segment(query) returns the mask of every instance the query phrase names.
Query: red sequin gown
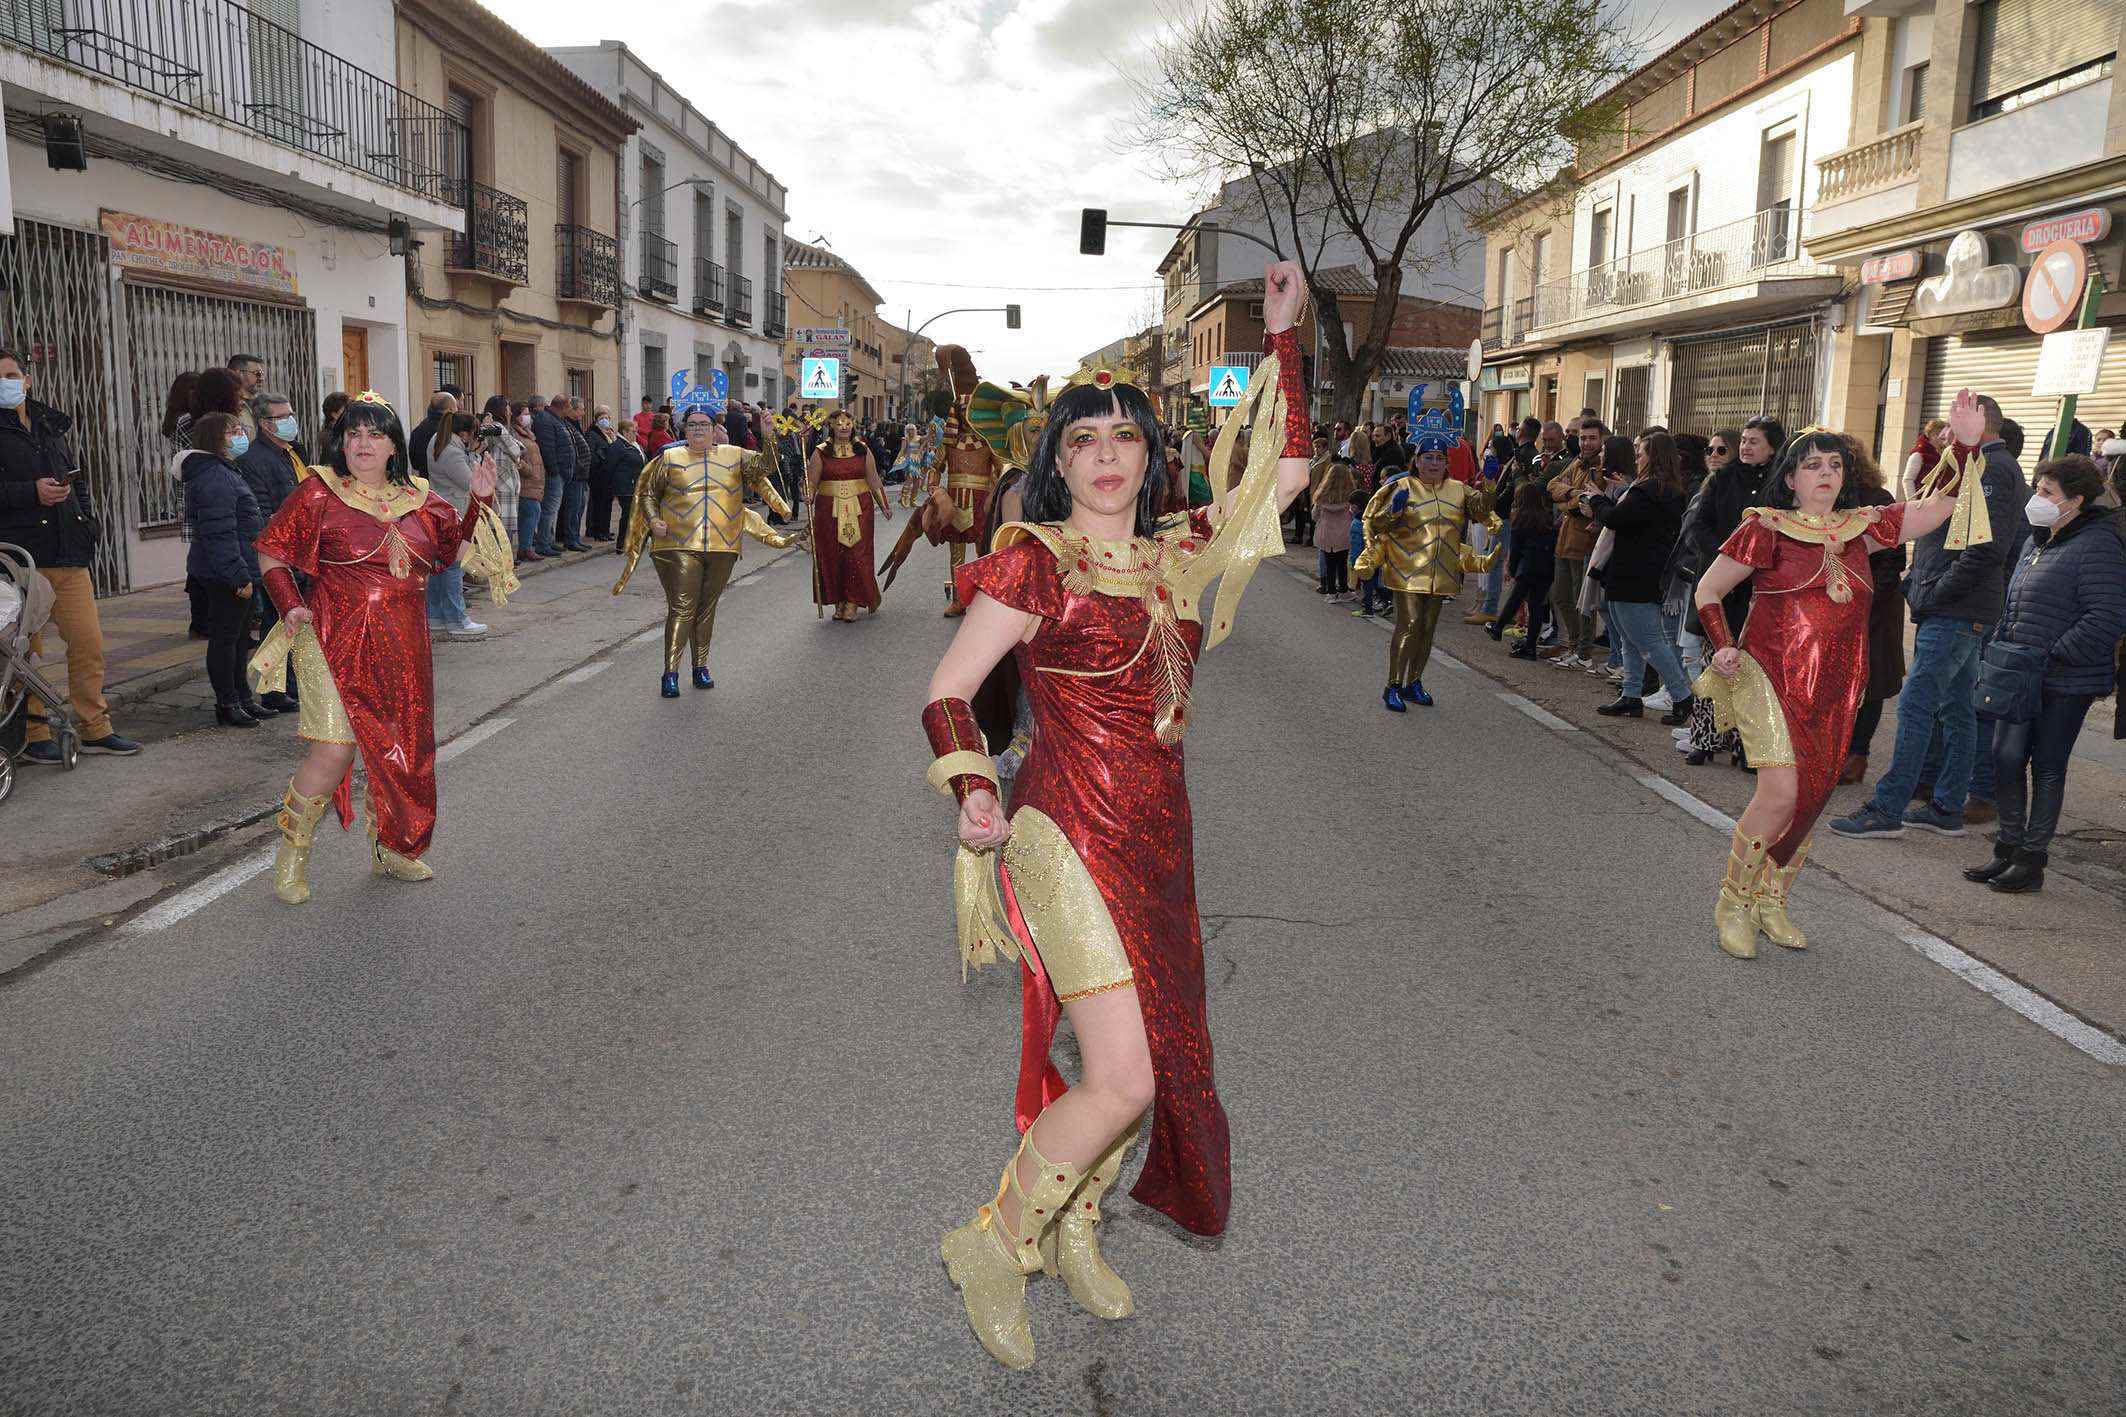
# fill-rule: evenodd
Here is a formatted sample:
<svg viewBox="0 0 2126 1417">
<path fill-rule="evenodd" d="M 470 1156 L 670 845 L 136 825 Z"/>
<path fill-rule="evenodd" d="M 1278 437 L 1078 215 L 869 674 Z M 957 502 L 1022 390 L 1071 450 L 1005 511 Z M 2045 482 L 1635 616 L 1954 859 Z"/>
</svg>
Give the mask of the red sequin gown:
<svg viewBox="0 0 2126 1417">
<path fill-rule="evenodd" d="M 882 600 L 876 577 L 874 498 L 869 495 L 862 449 L 846 458 L 832 456 L 829 444 L 820 447 L 821 473 L 814 495 L 813 524 L 819 578 L 816 600 L 823 606 L 849 605 L 875 611 Z M 838 536 L 835 516 L 836 498 L 828 493 L 829 485 L 837 483 L 846 488 L 852 482 L 865 490 L 858 515 L 860 534 L 854 545 L 843 545 Z"/>
<path fill-rule="evenodd" d="M 1225 1227 L 1231 1188 L 1228 1123 L 1214 1087 L 1200 924 L 1194 895 L 1192 821 L 1180 747 L 1161 745 L 1154 733 L 1159 673 L 1152 653 L 1143 653 L 1150 617 L 1140 601 L 1101 593 L 1074 595 L 1065 589 L 1054 553 L 1039 541 L 1026 539 L 956 570 L 956 587 L 963 604 L 979 592 L 1044 620 L 1034 637 L 1014 651 L 1035 724 L 1031 745 L 1012 792 L 1012 810 L 1035 806 L 1057 824 L 1084 864 L 1104 900 L 1131 962 L 1157 1083 L 1148 1158 L 1132 1196 L 1198 1234 L 1217 1235 Z M 1022 1131 L 1066 1086 L 1048 1054 L 1061 1008 L 1045 978 L 1026 973 L 1022 1064 L 1016 1111 Z M 1182 621 L 1191 672 L 1203 638 L 1201 624 Z M 1135 664 L 1118 674 L 1084 678 L 1042 669 L 1108 671 L 1136 656 Z M 1196 513 L 1193 532 L 1208 541 L 1209 524 Z"/>
<path fill-rule="evenodd" d="M 350 504 L 326 484 L 337 475 L 321 468 L 286 498 L 255 542 L 257 548 L 311 578 L 304 600 L 314 617 L 314 630 L 351 725 L 366 772 L 378 839 L 385 847 L 407 857 L 419 858 L 430 846 L 437 813 L 432 649 L 427 619 L 426 582 L 430 573 L 454 564 L 480 504 L 475 501 L 464 518 L 434 492 L 392 522 Z M 393 575 L 389 539 L 395 529 L 404 546 L 408 575 Z M 351 823 L 350 782 L 345 778 L 334 795 L 343 827 Z"/>
<path fill-rule="evenodd" d="M 1796 759 L 1797 797 L 1792 821 L 1767 852 L 1772 860 L 1784 866 L 1807 837 L 1836 787 L 1868 676 L 1867 626 L 1873 593 L 1868 554 L 1898 542 L 1906 504 L 1883 507 L 1873 533 L 1846 540 L 1836 554 L 1850 598 L 1841 601 L 1831 595 L 1830 547 L 1782 534 L 1755 514 L 1747 517 L 1721 548 L 1721 553 L 1753 568 L 1751 607 L 1737 644 L 1761 666 L 1783 711 Z"/>
</svg>

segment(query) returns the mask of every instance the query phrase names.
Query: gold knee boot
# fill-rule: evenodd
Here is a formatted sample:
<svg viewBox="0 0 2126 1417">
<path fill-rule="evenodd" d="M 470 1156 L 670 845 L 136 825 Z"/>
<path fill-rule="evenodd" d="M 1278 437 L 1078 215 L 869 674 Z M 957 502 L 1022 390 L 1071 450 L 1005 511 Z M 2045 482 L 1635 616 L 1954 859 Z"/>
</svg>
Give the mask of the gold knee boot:
<svg viewBox="0 0 2126 1417">
<path fill-rule="evenodd" d="M 1000 1181 L 995 1201 L 982 1207 L 974 1219 L 944 1236 L 940 1251 L 953 1284 L 960 1289 L 972 1327 L 983 1347 L 1005 1367 L 1026 1368 L 1034 1361 L 1034 1346 L 1025 1300 L 1026 1277 L 1042 1268 L 1040 1238 L 1083 1179 L 1076 1168 L 1043 1159 L 1033 1145 L 1030 1128 Z M 1016 1233 L 1004 1223 L 999 1206 L 1008 1188 L 1019 1193 L 1019 1226 Z M 1036 1178 L 1029 1188 L 1018 1180 L 1021 1156 L 1025 1157 Z"/>
<path fill-rule="evenodd" d="M 1788 915 L 1787 898 L 1793 880 L 1800 870 L 1810 843 L 1805 840 L 1784 866 L 1767 860 L 1757 886 L 1752 910 L 1755 926 L 1776 945 L 1791 950 L 1808 949 L 1807 937 Z"/>
<path fill-rule="evenodd" d="M 1132 1124 L 1088 1170 L 1081 1188 L 1069 1199 L 1056 1226 L 1041 1237 L 1044 1269 L 1051 1275 L 1061 1278 L 1075 1301 L 1090 1313 L 1106 1319 L 1121 1319 L 1133 1314 L 1133 1299 L 1128 1285 L 1107 1265 L 1101 1253 L 1096 1232 L 1101 1198 L 1118 1178 L 1122 1158 L 1140 1129 Z"/>
<path fill-rule="evenodd" d="M 383 846 L 377 835 L 376 825 L 372 814 L 369 826 L 372 854 L 372 874 L 407 882 L 423 882 L 432 879 L 434 874 L 431 868 L 419 859 L 407 857 Z"/>
<path fill-rule="evenodd" d="M 275 821 L 283 836 L 274 861 L 275 894 L 285 903 L 302 904 L 312 895 L 306 874 L 307 860 L 316 829 L 330 803 L 330 793 L 308 798 L 298 792 L 291 781 Z"/>
<path fill-rule="evenodd" d="M 1755 937 L 1758 929 L 1753 910 L 1757 882 L 1763 871 L 1767 842 L 1762 838 L 1750 837 L 1738 826 L 1732 839 L 1730 854 L 1715 909 L 1715 920 L 1719 949 L 1740 960 L 1756 957 Z"/>
</svg>

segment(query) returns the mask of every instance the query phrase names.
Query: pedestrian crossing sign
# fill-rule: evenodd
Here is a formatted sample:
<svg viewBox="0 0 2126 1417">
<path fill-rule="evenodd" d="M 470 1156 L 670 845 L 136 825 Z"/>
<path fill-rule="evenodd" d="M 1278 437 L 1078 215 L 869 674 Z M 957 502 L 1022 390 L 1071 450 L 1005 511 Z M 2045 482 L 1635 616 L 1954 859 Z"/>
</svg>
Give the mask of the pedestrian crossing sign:
<svg viewBox="0 0 2126 1417">
<path fill-rule="evenodd" d="M 1248 380 L 1248 371 L 1242 366 L 1212 366 L 1209 371 L 1209 386 L 1206 402 L 1210 407 L 1235 407 L 1243 398 Z"/>
<path fill-rule="evenodd" d="M 806 400 L 839 401 L 841 394 L 841 360 L 830 357 L 806 357 L 801 362 L 800 397 Z"/>
</svg>

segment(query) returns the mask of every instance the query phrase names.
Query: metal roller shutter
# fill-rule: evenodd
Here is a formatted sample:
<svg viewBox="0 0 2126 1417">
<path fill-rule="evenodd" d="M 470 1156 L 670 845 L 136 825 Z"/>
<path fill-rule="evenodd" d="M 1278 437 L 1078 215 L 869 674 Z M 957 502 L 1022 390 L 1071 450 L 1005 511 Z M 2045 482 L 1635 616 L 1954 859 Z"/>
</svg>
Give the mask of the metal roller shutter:
<svg viewBox="0 0 2126 1417">
<path fill-rule="evenodd" d="M 2059 400 L 2031 396 L 2041 340 L 2025 331 L 2018 330 L 1929 339 L 1926 362 L 1926 384 L 1921 397 L 1921 419 L 1946 418 L 1958 390 L 1967 387 L 1998 400 L 2005 416 L 2021 424 L 2026 434 L 2024 465 L 2033 468 L 2046 434 L 2056 423 Z M 2126 339 L 2126 321 L 2105 321 L 2113 330 L 2113 349 L 2101 368 L 2098 391 L 2079 400 L 2077 418 L 2091 429 L 2118 428 L 2126 417 L 2126 357 L 2121 357 L 2120 346 Z"/>
<path fill-rule="evenodd" d="M 1972 101 L 1974 108 L 2115 53 L 2120 31 L 2119 10 L 2105 0 L 1983 0 L 1978 8 Z"/>
<path fill-rule="evenodd" d="M 1739 425 L 1761 414 L 1771 414 L 1792 430 L 1811 424 L 1817 416 L 1817 344 L 1815 323 L 1812 319 L 1744 333 L 1672 343 L 1669 425 L 1673 431 L 1706 434 L 1718 427 Z"/>
</svg>

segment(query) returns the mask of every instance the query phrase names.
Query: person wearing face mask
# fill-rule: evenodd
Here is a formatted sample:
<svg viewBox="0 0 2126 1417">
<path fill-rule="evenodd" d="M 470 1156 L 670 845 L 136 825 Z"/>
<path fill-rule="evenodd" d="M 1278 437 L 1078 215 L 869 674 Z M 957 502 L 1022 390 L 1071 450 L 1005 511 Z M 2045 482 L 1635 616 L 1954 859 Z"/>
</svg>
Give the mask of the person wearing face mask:
<svg viewBox="0 0 2126 1417">
<path fill-rule="evenodd" d="M 1721 429 L 1708 443 L 1708 465 L 1715 464 L 1717 444 L 1726 458 L 1710 472 L 1687 510 L 1678 543 L 1688 558 L 1680 563 L 1694 568 L 1693 585 L 1711 563 L 1721 545 L 1739 526 L 1746 508 L 1761 501 L 1765 482 L 1787 439 L 1782 423 L 1767 414 L 1750 419 L 1741 430 Z M 1702 765 L 1725 753 L 1738 766 L 1744 761 L 1741 736 L 1714 730 L 1711 705 L 1701 702 L 1684 743 L 1689 764 Z M 1727 624 L 1740 625 L 1746 622 L 1753 582 L 1746 579 L 1729 592 L 1722 608 Z M 1679 630 L 1679 643 L 1687 634 L 1693 641 L 1694 661 L 1706 656 L 1706 641 L 1694 601 L 1686 600 L 1686 616 Z"/>
<path fill-rule="evenodd" d="M 661 696 L 678 698 L 681 652 L 690 652 L 693 684 L 698 690 L 715 687 L 707 663 L 719 600 L 743 547 L 741 532 L 777 549 L 791 544 L 796 538 L 773 530 L 744 501 L 749 485 L 766 504 L 787 516 L 789 510 L 774 485 L 775 455 L 750 452 L 728 441 L 724 428 L 705 407 L 692 407 L 684 414 L 685 443 L 668 447 L 645 467 L 637 480 L 627 525 L 626 562 L 612 593 L 621 595 L 647 544 L 667 601 Z"/>
<path fill-rule="evenodd" d="M 225 727 L 251 728 L 280 709 L 257 703 L 240 669 L 253 618 L 253 597 L 261 575 L 253 541 L 266 523 L 250 485 L 235 465 L 248 455 L 251 441 L 231 415 L 209 413 L 195 420 L 190 429 L 191 448 L 177 455 L 172 464 L 184 490 L 185 517 L 190 536 L 186 573 L 200 583 L 207 595 L 207 672 L 216 697 L 215 721 Z"/>
<path fill-rule="evenodd" d="M 2126 629 L 2126 512 L 2103 508 L 2104 477 L 2092 459 L 2071 455 L 2040 464 L 2024 514 L 2032 530 L 2030 544 L 2009 582 L 2005 614 L 1986 653 L 1989 665 L 2016 657 L 2000 653 L 2002 646 L 2023 648 L 2021 674 L 2031 682 L 2026 702 L 1994 725 L 1998 834 L 1991 862 L 1964 871 L 1966 878 L 2007 894 L 2040 890 L 2062 807 L 2069 760 L 2091 704 L 2116 690 L 2116 652 Z"/>
<path fill-rule="evenodd" d="M 613 416 L 609 407 L 599 404 L 585 433 L 591 455 L 586 483 L 588 496 L 585 539 L 592 544 L 614 541 L 611 522 L 615 493 L 607 456 L 608 449 L 617 436 Z"/>
<path fill-rule="evenodd" d="M 1712 701 L 1719 728 L 1739 730 L 1757 773 L 1753 797 L 1737 821 L 1714 912 L 1716 945 L 1734 959 L 1755 958 L 1759 933 L 1786 950 L 1806 949 L 1809 941 L 1788 915 L 1789 890 L 1805 859 L 1812 829 L 1836 785 L 1867 680 L 1867 630 L 1873 591 L 1869 554 L 1931 532 L 1948 521 L 1956 503 L 1952 493 L 1884 507 L 1858 505 L 1861 490 L 1846 469 L 1846 439 L 1828 430 L 1810 429 L 1792 440 L 1765 487 L 1766 504 L 1749 509 L 1695 589 L 1695 605 L 1715 654 L 1694 688 Z M 1746 578 L 1758 582 L 1749 619 L 1738 638 L 1726 622 L 1723 599 Z M 1959 399 L 1956 418 L 1975 441 L 1982 419 L 1967 390 Z"/>
<path fill-rule="evenodd" d="M 517 563 L 526 564 L 546 559 L 540 547 L 542 517 L 548 481 L 541 444 L 536 434 L 533 409 L 524 403 L 513 403 L 511 407 L 511 438 L 518 455 L 518 507 L 515 542 Z"/>
<path fill-rule="evenodd" d="M 873 513 L 891 522 L 893 516 L 877 466 L 868 448 L 856 439 L 856 420 L 846 409 L 836 409 L 827 423 L 826 438 L 808 458 L 804 496 L 814 511 L 804 534 L 814 557 L 814 598 L 818 607 L 835 606 L 834 621 L 852 623 L 859 607 L 874 615 L 881 601 L 875 566 Z"/>
<path fill-rule="evenodd" d="M 261 525 L 294 490 L 298 482 L 311 474 L 296 445 L 301 432 L 290 401 L 278 393 L 262 392 L 251 397 L 250 410 L 258 436 L 250 439 L 248 448 L 233 458 L 235 469 L 247 483 L 256 502 Z M 251 601 L 259 616 L 258 632 L 261 637 L 270 633 L 278 618 L 270 600 L 255 586 Z M 261 695 L 257 701 L 263 708 L 280 713 L 295 712 L 300 705 L 296 697 L 283 691 Z"/>
<path fill-rule="evenodd" d="M 428 460 L 430 490 L 444 499 L 461 517 L 469 511 L 477 423 L 470 415 L 453 412 L 442 417 L 433 439 Z M 430 633 L 454 640 L 477 640 L 485 637 L 487 626 L 470 618 L 465 599 L 463 566 L 449 565 L 432 572 L 427 581 L 427 609 Z"/>
<path fill-rule="evenodd" d="M 54 594 L 50 625 L 67 647 L 68 697 L 83 751 L 120 755 L 138 754 L 141 745 L 114 732 L 103 694 L 103 640 L 90 568 L 97 549 L 98 527 L 85 478 L 68 441 L 72 417 L 33 397 L 33 375 L 15 352 L 0 348 L 0 540 L 22 546 Z M 44 703 L 32 695 L 27 702 L 25 761 L 53 766 L 64 762 L 60 747 L 52 741 Z M 41 634 L 32 641 L 33 652 L 41 650 Z"/>
</svg>

